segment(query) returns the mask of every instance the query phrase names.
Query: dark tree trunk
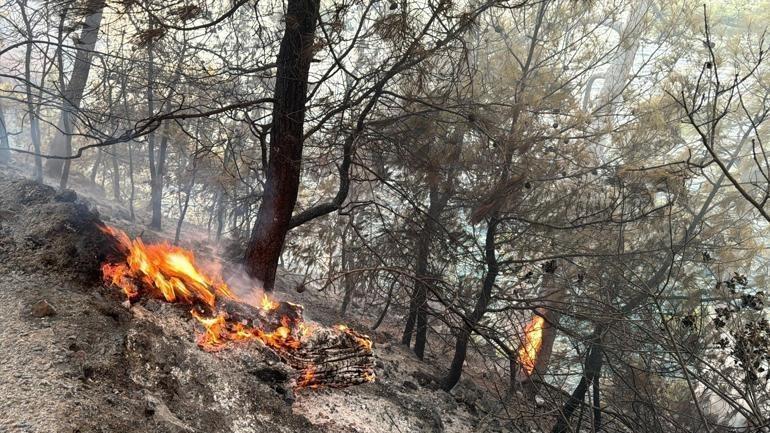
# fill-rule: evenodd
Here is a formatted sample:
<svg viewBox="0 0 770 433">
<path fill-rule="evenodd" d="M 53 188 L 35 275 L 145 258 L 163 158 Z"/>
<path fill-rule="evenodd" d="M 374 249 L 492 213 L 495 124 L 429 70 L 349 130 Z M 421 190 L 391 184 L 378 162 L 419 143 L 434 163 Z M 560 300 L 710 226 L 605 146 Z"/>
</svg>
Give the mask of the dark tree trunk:
<svg viewBox="0 0 770 433">
<path fill-rule="evenodd" d="M 69 156 L 68 146 L 71 142 L 72 119 L 75 112 L 79 109 L 90 72 L 91 62 L 97 39 L 102 18 L 102 12 L 105 5 L 105 0 L 90 0 L 87 5 L 87 16 L 80 36 L 71 77 L 63 95 L 62 114 L 58 124 L 58 129 L 49 146 L 49 154 L 57 156 Z M 45 166 L 46 174 L 54 178 L 61 178 L 62 184 L 66 185 L 66 177 L 62 177 L 68 169 L 69 160 L 61 159 L 47 159 Z"/>
<path fill-rule="evenodd" d="M 419 359 L 423 359 L 427 333 L 427 319 L 428 311 L 427 300 L 429 289 L 426 281 L 430 278 L 428 267 L 430 256 L 431 242 L 437 221 L 447 201 L 439 197 L 437 185 L 431 185 L 429 193 L 429 204 L 423 227 L 418 236 L 415 269 L 415 283 L 410 302 L 410 308 L 402 338 L 402 344 L 410 345 L 416 324 L 416 338 L 414 350 Z"/>
<path fill-rule="evenodd" d="M 496 278 L 499 272 L 499 266 L 497 262 L 495 238 L 499 221 L 495 215 L 489 219 L 485 242 L 485 254 L 487 269 L 482 288 L 473 310 L 470 315 L 464 318 L 464 323 L 458 334 L 456 343 L 455 352 L 448 372 L 442 384 L 442 388 L 447 391 L 451 390 L 458 382 L 461 376 L 464 362 L 467 354 L 467 348 L 471 333 L 474 327 L 480 322 L 487 310 L 491 297 Z"/>
<path fill-rule="evenodd" d="M 436 182 L 431 182 L 429 186 L 429 204 L 423 227 L 418 238 L 415 268 L 415 285 L 411 296 L 409 314 L 402 337 L 402 344 L 409 346 L 415 324 L 416 331 L 414 351 L 419 359 L 423 359 L 427 340 L 428 318 L 429 314 L 428 299 L 430 288 L 427 282 L 431 277 L 428 272 L 432 242 L 442 213 L 452 195 L 454 182 L 454 169 L 451 165 L 446 176 L 445 191 L 440 193 L 439 186 Z M 452 165 L 458 160 L 462 147 L 465 128 L 457 126 L 448 141 L 452 147 L 452 151 L 449 160 Z"/>
<path fill-rule="evenodd" d="M 128 159 L 129 185 L 130 183 L 128 202 L 130 217 L 131 221 L 134 221 L 135 217 L 134 203 L 135 195 L 134 163 L 133 154 L 133 142 L 129 141 L 127 144 Z M 121 83 L 121 94 L 124 118 L 129 118 L 130 109 L 129 108 L 126 87 L 126 78 L 125 76 Z"/>
<path fill-rule="evenodd" d="M 600 418 L 598 380 L 602 366 L 603 354 L 601 343 L 602 326 L 598 326 L 587 353 L 584 368 L 584 374 L 579 383 L 565 404 L 557 421 L 552 430 L 552 433 L 564 433 L 573 431 L 569 426 L 570 420 L 575 411 L 583 403 L 589 385 L 593 384 L 594 388 L 594 400 L 593 404 L 594 416 L 594 423 L 595 431 L 599 431 Z"/>
<path fill-rule="evenodd" d="M 261 282 L 265 290 L 272 290 L 277 267 L 296 201 L 299 187 L 303 141 L 303 130 L 309 71 L 313 44 L 320 4 L 320 0 L 289 0 L 286 15 L 286 25 L 277 60 L 277 76 L 275 85 L 272 127 L 270 133 L 270 152 L 263 195 L 258 214 L 245 255 L 245 263 L 248 274 Z"/>
<path fill-rule="evenodd" d="M 381 313 L 380 314 L 376 322 L 372 325 L 371 330 L 375 330 L 381 325 L 384 320 L 386 316 L 392 301 L 393 292 L 397 280 L 393 280 L 390 285 L 388 293 L 386 298 L 386 302 Z"/>
<path fill-rule="evenodd" d="M 162 230 L 162 178 L 163 174 L 162 167 L 162 158 L 156 154 L 156 136 L 155 131 L 151 131 L 148 135 L 147 141 L 148 161 L 150 176 L 151 198 L 150 202 L 151 208 L 151 218 L 150 227 L 156 230 Z M 155 94 L 153 84 L 153 78 L 155 74 L 154 53 L 152 43 L 147 47 L 147 92 L 146 90 L 148 117 L 153 117 L 155 114 Z M 162 131 L 161 148 L 165 146 L 165 135 Z M 163 131 L 167 129 L 167 124 L 163 124 Z M 166 154 L 162 148 L 159 154 Z M 151 29 L 155 21 L 151 19 Z"/>
</svg>

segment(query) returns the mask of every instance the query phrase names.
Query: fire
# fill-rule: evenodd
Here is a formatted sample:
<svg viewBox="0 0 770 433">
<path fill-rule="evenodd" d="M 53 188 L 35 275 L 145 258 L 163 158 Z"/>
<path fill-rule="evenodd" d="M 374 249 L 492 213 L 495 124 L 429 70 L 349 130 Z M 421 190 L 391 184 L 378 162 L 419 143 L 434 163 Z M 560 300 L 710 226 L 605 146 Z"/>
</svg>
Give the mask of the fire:
<svg viewBox="0 0 770 433">
<path fill-rule="evenodd" d="M 314 327 L 303 322 L 301 315 L 301 307 L 287 302 L 281 303 L 264 293 L 256 306 L 260 316 L 270 326 L 233 318 L 217 304 L 219 299 L 235 299 L 232 289 L 219 277 L 210 275 L 199 267 L 192 252 L 166 243 L 146 244 L 140 239 L 131 240 L 123 231 L 110 227 L 100 227 L 104 232 L 114 237 L 121 253 L 125 254 L 125 261 L 116 263 L 106 263 L 101 267 L 105 282 L 121 288 L 130 302 L 138 300 L 143 294 L 166 301 L 192 305 L 190 313 L 203 326 L 204 332 L 198 336 L 197 343 L 204 351 L 218 351 L 233 343 L 256 340 L 282 354 L 300 349 L 305 339 L 313 335 Z M 359 334 L 343 325 L 334 328 L 341 334 L 346 334 L 362 348 L 371 351 L 372 342 L 367 336 Z M 309 386 L 314 383 L 315 365 L 304 366 L 302 375 L 297 382 L 298 387 Z M 373 372 L 365 372 L 364 381 L 374 381 Z"/>
<path fill-rule="evenodd" d="M 519 350 L 519 363 L 529 377 L 534 371 L 537 357 L 543 344 L 543 329 L 545 322 L 543 317 L 536 315 L 527 325 L 524 331 L 524 340 Z"/>
<path fill-rule="evenodd" d="M 298 381 L 298 387 L 307 387 L 314 388 L 318 386 L 313 383 L 316 371 L 315 367 L 311 366 L 305 370 L 305 372 L 302 377 Z"/>
<path fill-rule="evenodd" d="M 143 287 L 147 288 L 152 296 L 164 299 L 169 302 L 179 302 L 191 304 L 201 302 L 213 308 L 217 296 L 233 298 L 232 292 L 224 282 L 206 275 L 198 269 L 192 252 L 166 243 L 147 245 L 140 239 L 131 240 L 124 232 L 111 227 L 102 227 L 103 231 L 113 236 L 119 242 L 119 248 L 127 254 L 125 263 L 114 264 L 107 263 L 102 266 L 103 276 L 112 284 L 122 288 L 130 301 L 139 296 L 139 290 L 133 281 L 141 281 Z"/>
<path fill-rule="evenodd" d="M 267 294 L 263 294 L 263 296 L 260 302 L 261 308 L 264 310 L 269 311 L 277 309 L 279 305 L 276 301 L 272 300 Z"/>
</svg>

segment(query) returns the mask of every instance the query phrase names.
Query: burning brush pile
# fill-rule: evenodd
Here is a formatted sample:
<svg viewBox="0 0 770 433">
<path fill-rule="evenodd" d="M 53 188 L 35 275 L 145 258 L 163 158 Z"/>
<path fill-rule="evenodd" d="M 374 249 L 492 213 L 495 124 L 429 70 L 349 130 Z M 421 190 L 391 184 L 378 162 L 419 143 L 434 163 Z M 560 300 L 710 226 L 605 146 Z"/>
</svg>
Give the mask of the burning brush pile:
<svg viewBox="0 0 770 433">
<path fill-rule="evenodd" d="M 102 227 L 103 231 L 114 239 L 118 255 L 102 265 L 104 281 L 123 290 L 129 304 L 136 302 L 144 296 L 189 306 L 191 315 L 202 325 L 197 344 L 201 349 L 211 352 L 225 350 L 236 345 L 257 344 L 273 352 L 296 371 L 296 388 L 325 386 L 340 387 L 375 381 L 371 339 L 365 335 L 356 332 L 344 325 L 327 328 L 307 323 L 303 318 L 303 308 L 299 305 L 274 299 L 264 293 L 256 306 L 239 301 L 230 287 L 218 276 L 204 270 L 198 265 L 192 252 L 166 243 L 146 244 L 140 239 L 131 240 L 126 233 L 111 227 Z"/>
</svg>

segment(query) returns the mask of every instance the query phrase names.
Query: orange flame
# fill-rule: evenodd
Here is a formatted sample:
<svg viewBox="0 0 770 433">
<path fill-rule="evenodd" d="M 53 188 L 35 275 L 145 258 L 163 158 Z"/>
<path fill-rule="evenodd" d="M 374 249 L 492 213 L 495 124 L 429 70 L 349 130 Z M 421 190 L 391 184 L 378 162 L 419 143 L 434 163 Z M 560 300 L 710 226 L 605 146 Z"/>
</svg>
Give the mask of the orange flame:
<svg viewBox="0 0 770 433">
<path fill-rule="evenodd" d="M 169 302 L 180 302 L 192 304 L 199 301 L 211 307 L 215 305 L 217 295 L 230 298 L 234 297 L 228 286 L 223 282 L 204 274 L 198 269 L 192 252 L 166 243 L 145 245 L 141 239 L 130 240 L 125 233 L 111 227 L 102 227 L 103 231 L 113 236 L 127 253 L 126 263 L 111 264 L 107 263 L 102 266 L 103 276 L 111 283 L 122 288 L 130 300 L 138 296 L 138 289 L 132 280 L 139 281 L 152 292 L 153 296 L 164 299 Z"/>
<path fill-rule="evenodd" d="M 146 244 L 140 239 L 131 240 L 123 231 L 105 226 L 100 229 L 115 238 L 119 249 L 126 255 L 125 262 L 103 264 L 102 269 L 105 282 L 121 288 L 131 302 L 144 294 L 170 302 L 178 302 L 193 305 L 191 315 L 204 327 L 204 332 L 197 337 L 197 344 L 206 351 L 219 351 L 231 342 L 258 340 L 270 348 L 281 351 L 295 350 L 301 347 L 302 339 L 312 334 L 313 327 L 296 318 L 284 315 L 279 318 L 280 325 L 273 329 L 263 329 L 233 320 L 226 313 L 217 310 L 217 299 L 221 297 L 235 299 L 233 292 L 219 276 L 211 276 L 199 268 L 192 252 L 167 243 Z M 279 312 L 282 304 L 264 293 L 256 307 L 266 316 Z M 371 349 L 372 340 L 341 325 L 337 329 L 352 336 L 363 347 Z M 304 368 L 304 374 L 298 381 L 298 387 L 312 386 L 315 369 L 314 365 Z M 375 380 L 371 373 L 365 380 Z"/>
<path fill-rule="evenodd" d="M 311 367 L 306 368 L 304 373 L 302 377 L 298 379 L 297 383 L 298 387 L 307 387 L 314 388 L 318 385 L 313 383 L 315 376 L 316 368 L 313 366 L 309 366 Z"/>
<path fill-rule="evenodd" d="M 260 302 L 260 305 L 263 310 L 270 311 L 279 308 L 279 303 L 271 299 L 267 294 L 263 294 L 263 296 Z"/>
<path fill-rule="evenodd" d="M 519 350 L 519 362 L 522 367 L 529 377 L 535 370 L 536 361 L 543 343 L 543 329 L 545 322 L 543 317 L 536 315 L 527 325 L 524 331 L 524 340 Z"/>
</svg>

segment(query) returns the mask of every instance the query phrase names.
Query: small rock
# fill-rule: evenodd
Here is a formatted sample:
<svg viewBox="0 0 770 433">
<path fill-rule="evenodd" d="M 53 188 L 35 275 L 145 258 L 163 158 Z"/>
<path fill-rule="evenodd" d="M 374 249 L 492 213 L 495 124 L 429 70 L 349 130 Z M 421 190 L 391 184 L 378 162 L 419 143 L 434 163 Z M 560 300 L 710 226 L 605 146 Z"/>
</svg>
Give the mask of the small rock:
<svg viewBox="0 0 770 433">
<path fill-rule="evenodd" d="M 149 394 L 145 396 L 145 403 L 146 401 L 144 412 L 147 417 L 152 417 L 157 421 L 169 427 L 174 427 L 182 431 L 194 432 L 195 430 L 191 427 L 187 425 L 174 414 L 169 409 L 162 400 Z"/>
<path fill-rule="evenodd" d="M 280 368 L 268 366 L 256 369 L 252 372 L 260 381 L 268 383 L 279 383 L 286 382 L 289 378 L 288 373 Z"/>
<path fill-rule="evenodd" d="M 413 383 L 415 382 L 408 381 L 404 381 L 403 384 L 404 388 L 410 389 L 413 390 L 417 390 L 418 388 L 417 384 Z"/>
<path fill-rule="evenodd" d="M 71 203 L 77 201 L 77 195 L 74 190 L 69 189 L 65 189 L 56 194 L 55 200 L 60 202 Z"/>
<path fill-rule="evenodd" d="M 31 306 L 29 314 L 32 316 L 37 318 L 48 317 L 56 315 L 55 309 L 45 300 L 40 300 Z"/>
<path fill-rule="evenodd" d="M 296 397 L 294 392 L 291 387 L 277 386 L 276 390 L 282 398 L 285 403 L 290 406 L 296 401 Z"/>
<path fill-rule="evenodd" d="M 419 385 L 424 387 L 429 385 L 429 384 L 437 382 L 436 378 L 429 374 L 425 373 L 421 371 L 415 371 L 412 375 L 417 381 Z"/>
</svg>

